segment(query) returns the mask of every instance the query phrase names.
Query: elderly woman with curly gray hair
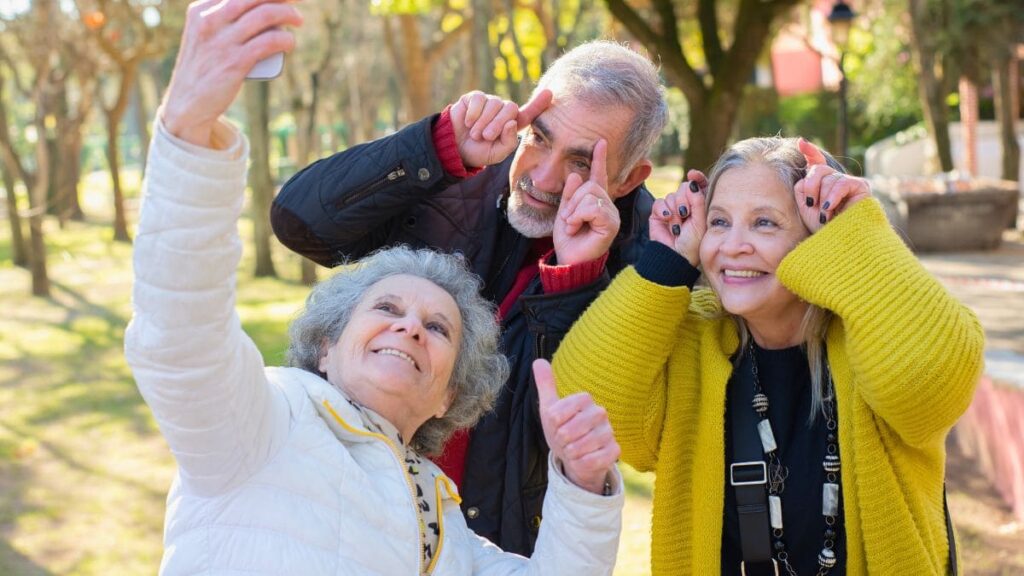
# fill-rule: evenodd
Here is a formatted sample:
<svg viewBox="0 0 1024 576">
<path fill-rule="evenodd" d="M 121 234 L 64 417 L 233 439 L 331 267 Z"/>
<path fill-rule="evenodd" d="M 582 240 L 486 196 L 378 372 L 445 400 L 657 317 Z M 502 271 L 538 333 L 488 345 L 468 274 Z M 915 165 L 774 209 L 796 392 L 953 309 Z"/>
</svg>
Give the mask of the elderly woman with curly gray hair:
<svg viewBox="0 0 1024 576">
<path fill-rule="evenodd" d="M 479 294 L 479 281 L 458 257 L 400 247 L 379 252 L 316 286 L 291 328 L 287 368 L 267 368 L 235 311 L 235 272 L 242 252 L 236 224 L 242 208 L 248 150 L 245 137 L 219 117 L 236 97 L 246 73 L 257 60 L 294 45 L 289 27 L 302 22 L 292 5 L 276 0 L 228 0 L 218 3 L 199 1 L 190 7 L 178 62 L 158 118 L 150 154 L 135 252 L 134 316 L 125 336 L 126 357 L 179 467 L 168 497 L 162 574 L 447 574 L 470 575 L 555 574 L 610 574 L 616 555 L 623 497 L 615 461 L 620 454 L 605 413 L 585 394 L 559 400 L 547 363 L 536 364 L 541 417 L 551 450 L 548 492 L 537 547 L 531 559 L 506 553 L 470 531 L 460 511 L 458 490 L 429 459 L 455 429 L 468 427 L 490 409 L 509 368 L 499 351 L 495 311 Z"/>
</svg>

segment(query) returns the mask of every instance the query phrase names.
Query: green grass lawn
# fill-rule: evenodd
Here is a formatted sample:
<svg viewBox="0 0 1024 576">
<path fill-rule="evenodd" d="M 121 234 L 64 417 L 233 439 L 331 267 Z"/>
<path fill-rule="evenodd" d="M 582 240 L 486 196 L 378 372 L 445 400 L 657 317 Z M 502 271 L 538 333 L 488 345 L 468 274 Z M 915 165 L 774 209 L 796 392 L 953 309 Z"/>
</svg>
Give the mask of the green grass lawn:
<svg viewBox="0 0 1024 576">
<path fill-rule="evenodd" d="M 165 495 L 175 467 L 149 411 L 137 391 L 122 354 L 123 333 L 130 316 L 131 245 L 111 243 L 109 188 L 104 174 L 90 174 L 83 183 L 85 209 L 91 218 L 59 230 L 55 221 L 47 221 L 49 266 L 53 295 L 50 299 L 31 298 L 29 273 L 10 263 L 10 234 L 6 217 L 0 219 L 0 392 L 0 575 L 149 575 L 157 572 L 161 555 Z M 279 246 L 274 260 L 283 279 L 252 279 L 251 249 L 248 244 L 239 274 L 238 303 L 240 318 L 270 364 L 281 364 L 286 346 L 286 328 L 308 290 L 298 283 L 299 260 Z M 627 576 L 648 574 L 651 477 L 627 470 L 628 501 L 617 575 Z M 138 174 L 127 174 L 128 190 L 138 190 Z M 249 237 L 251 226 L 243 220 L 242 236 Z M 662 187 L 675 187 L 670 174 Z M 134 201 L 130 196 L 130 214 L 134 222 Z"/>
</svg>

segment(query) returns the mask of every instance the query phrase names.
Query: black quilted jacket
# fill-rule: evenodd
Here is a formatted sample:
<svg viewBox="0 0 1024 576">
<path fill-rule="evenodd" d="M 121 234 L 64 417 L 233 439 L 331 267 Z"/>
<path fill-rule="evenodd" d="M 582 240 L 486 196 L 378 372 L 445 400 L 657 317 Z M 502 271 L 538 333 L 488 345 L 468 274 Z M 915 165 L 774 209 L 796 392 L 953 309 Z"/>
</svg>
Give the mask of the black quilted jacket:
<svg viewBox="0 0 1024 576">
<path fill-rule="evenodd" d="M 302 170 L 286 183 L 272 205 L 271 220 L 275 235 L 289 248 L 327 267 L 358 259 L 380 247 L 402 243 L 415 247 L 429 247 L 463 254 L 484 282 L 484 295 L 497 304 L 508 293 L 532 243 L 509 226 L 504 211 L 511 157 L 463 181 L 445 173 L 433 146 L 432 128 L 436 115 L 409 126 L 395 134 L 324 158 Z M 484 417 L 472 431 L 461 492 L 462 508 L 471 529 L 509 551 L 529 556 L 536 540 L 547 481 L 547 449 L 537 412 L 538 402 L 530 368 L 535 357 L 550 358 L 564 334 L 615 273 L 636 260 L 647 240 L 647 220 L 653 199 L 643 186 L 617 201 L 623 224 L 609 255 L 606 274 L 593 284 L 569 292 L 546 295 L 536 277 L 502 321 L 502 344 L 513 369 L 493 411 Z"/>
</svg>

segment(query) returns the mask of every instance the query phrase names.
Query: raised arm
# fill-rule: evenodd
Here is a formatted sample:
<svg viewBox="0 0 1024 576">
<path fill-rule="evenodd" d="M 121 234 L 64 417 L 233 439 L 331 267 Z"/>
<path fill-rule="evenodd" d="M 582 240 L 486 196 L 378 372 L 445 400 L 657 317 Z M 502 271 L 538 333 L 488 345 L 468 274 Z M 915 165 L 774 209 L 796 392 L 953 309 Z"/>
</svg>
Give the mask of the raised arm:
<svg viewBox="0 0 1024 576">
<path fill-rule="evenodd" d="M 299 24 L 298 14 L 287 4 L 270 0 L 229 0 L 213 7 L 197 2 L 190 7 L 180 53 L 151 147 L 134 256 L 133 318 L 125 334 L 125 352 L 141 393 L 151 408 L 178 463 L 182 481 L 198 494 L 215 494 L 228 489 L 257 469 L 288 431 L 287 404 L 268 385 L 259 351 L 243 332 L 234 309 L 235 272 L 242 249 L 235 226 L 242 207 L 247 155 L 245 138 L 218 118 L 236 96 L 246 73 L 258 59 L 292 47 L 291 35 L 275 27 Z"/>
<path fill-rule="evenodd" d="M 816 149 L 801 143 L 813 167 L 806 178 L 796 186 L 797 199 L 811 230 L 817 230 L 782 261 L 777 275 L 788 288 L 806 300 L 832 311 L 839 317 L 848 339 L 847 350 L 858 393 L 876 414 L 912 446 L 933 442 L 945 435 L 969 404 L 982 367 L 984 333 L 975 315 L 951 295 L 927 271 L 893 231 L 877 201 L 872 199 L 866 180 L 839 175 L 815 156 Z"/>
<path fill-rule="evenodd" d="M 514 103 L 476 91 L 464 95 L 441 114 L 428 117 L 386 137 L 356 146 L 317 161 L 300 171 L 283 186 L 272 206 L 271 221 L 275 234 L 284 245 L 321 265 L 332 266 L 361 257 L 381 247 L 410 240 L 402 236 L 404 222 L 411 217 L 416 206 L 484 167 L 500 163 L 516 149 L 516 129 L 524 122 L 528 123 L 551 99 L 548 91 L 521 108 Z"/>
</svg>

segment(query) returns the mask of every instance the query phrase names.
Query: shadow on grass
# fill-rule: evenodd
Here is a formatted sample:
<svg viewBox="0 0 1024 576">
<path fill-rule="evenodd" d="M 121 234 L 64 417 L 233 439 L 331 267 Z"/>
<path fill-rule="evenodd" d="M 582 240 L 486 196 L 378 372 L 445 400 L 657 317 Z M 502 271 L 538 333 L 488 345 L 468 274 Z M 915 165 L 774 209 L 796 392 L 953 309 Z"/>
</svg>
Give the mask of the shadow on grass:
<svg viewBox="0 0 1024 576">
<path fill-rule="evenodd" d="M 51 286 L 65 294 L 76 305 L 72 306 L 55 300 L 53 303 L 66 309 L 69 316 L 66 321 L 67 327 L 71 328 L 70 323 L 80 316 L 92 316 L 106 321 L 110 328 L 112 334 L 119 334 L 123 339 L 123 331 L 128 322 L 127 318 L 110 308 L 92 302 L 79 291 L 72 288 L 66 284 L 56 280 L 50 279 Z"/>
<path fill-rule="evenodd" d="M 20 553 L 11 546 L 4 538 L 0 537 L 0 573 L 5 574 L 21 576 L 49 576 L 56 574 L 35 563 L 30 559 Z"/>
<path fill-rule="evenodd" d="M 11 533 L 9 523 L 13 516 L 32 510 L 18 496 L 21 487 L 25 485 L 27 480 L 25 471 L 7 464 L 13 455 L 13 448 L 0 436 L 0 574 L 24 576 L 46 576 L 54 573 L 41 566 L 18 550 L 14 548 L 10 541 Z"/>
<path fill-rule="evenodd" d="M 126 488 L 130 488 L 149 497 L 160 499 L 166 495 L 166 489 L 156 489 L 135 479 L 110 472 L 101 468 L 89 464 L 90 457 L 89 453 L 74 454 L 69 450 L 57 444 L 44 439 L 34 433 L 28 428 L 0 420 L 0 428 L 22 439 L 33 442 L 39 447 L 69 468 L 83 473 L 91 477 L 99 478 L 110 481 Z"/>
</svg>

